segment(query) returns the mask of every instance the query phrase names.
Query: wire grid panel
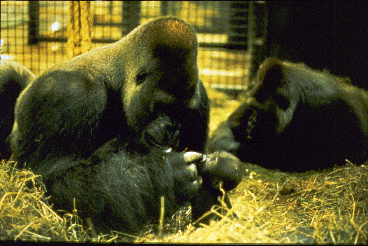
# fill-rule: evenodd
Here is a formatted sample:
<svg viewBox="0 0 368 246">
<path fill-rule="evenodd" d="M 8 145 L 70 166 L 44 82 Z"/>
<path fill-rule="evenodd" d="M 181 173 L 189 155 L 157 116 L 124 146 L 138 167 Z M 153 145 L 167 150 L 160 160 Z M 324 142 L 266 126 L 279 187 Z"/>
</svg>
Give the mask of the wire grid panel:
<svg viewBox="0 0 368 246">
<path fill-rule="evenodd" d="M 140 1 L 139 23 L 144 23 L 153 18 L 167 15 L 179 17 L 192 24 L 196 30 L 198 39 L 200 45 L 198 57 L 198 64 L 201 78 L 206 86 L 241 89 L 246 87 L 247 71 L 249 56 L 246 47 L 246 42 L 242 39 L 234 49 L 232 45 L 238 36 L 246 36 L 246 33 L 234 33 L 234 20 L 239 23 L 238 19 L 247 21 L 246 8 L 233 10 L 234 2 L 222 1 Z M 36 3 L 31 1 L 1 1 L 1 59 L 12 59 L 24 65 L 37 75 L 45 71 L 49 68 L 66 60 L 66 29 L 68 21 L 68 1 L 38 1 L 36 6 L 38 12 L 32 12 Z M 94 43 L 94 47 L 102 46 L 120 39 L 126 34 L 127 29 L 124 23 L 124 19 L 129 13 L 124 13 L 125 2 L 119 1 L 93 1 L 90 6 L 93 17 L 93 27 L 92 36 Z M 37 19 L 37 44 L 30 45 L 30 16 Z M 245 30 L 242 25 L 241 32 Z"/>
</svg>

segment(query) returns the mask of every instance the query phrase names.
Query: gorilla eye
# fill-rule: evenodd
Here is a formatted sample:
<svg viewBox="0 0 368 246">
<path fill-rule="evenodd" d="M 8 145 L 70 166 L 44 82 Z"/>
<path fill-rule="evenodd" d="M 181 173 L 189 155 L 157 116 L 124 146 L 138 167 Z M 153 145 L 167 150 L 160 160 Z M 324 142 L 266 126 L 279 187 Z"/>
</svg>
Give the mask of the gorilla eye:
<svg viewBox="0 0 368 246">
<path fill-rule="evenodd" d="M 148 75 L 147 71 L 143 70 L 139 72 L 136 77 L 136 83 L 139 85 L 143 83 L 146 79 Z"/>
</svg>

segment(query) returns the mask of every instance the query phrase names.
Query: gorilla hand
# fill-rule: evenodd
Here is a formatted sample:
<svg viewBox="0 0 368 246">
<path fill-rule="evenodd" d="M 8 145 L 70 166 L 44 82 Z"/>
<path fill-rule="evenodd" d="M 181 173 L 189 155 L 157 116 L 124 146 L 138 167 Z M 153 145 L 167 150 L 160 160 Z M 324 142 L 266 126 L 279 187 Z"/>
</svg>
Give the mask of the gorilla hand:
<svg viewBox="0 0 368 246">
<path fill-rule="evenodd" d="M 199 153 L 195 152 L 170 152 L 165 157 L 166 162 L 172 167 L 173 172 L 173 176 L 175 184 L 175 192 L 179 199 L 185 200 L 189 200 L 193 198 L 197 193 L 201 186 L 202 182 L 202 178 L 198 175 L 197 168 L 195 162 L 199 162 L 203 159 L 203 155 Z"/>
</svg>

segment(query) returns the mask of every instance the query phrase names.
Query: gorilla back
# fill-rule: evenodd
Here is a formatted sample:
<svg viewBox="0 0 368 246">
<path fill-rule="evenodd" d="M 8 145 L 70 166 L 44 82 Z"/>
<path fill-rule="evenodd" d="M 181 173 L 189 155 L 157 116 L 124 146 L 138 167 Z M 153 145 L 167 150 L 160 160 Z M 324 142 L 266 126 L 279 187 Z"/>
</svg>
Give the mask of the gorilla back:
<svg viewBox="0 0 368 246">
<path fill-rule="evenodd" d="M 106 230 L 111 229 L 127 231 L 135 231 L 141 227 L 143 223 L 158 217 L 160 195 L 164 196 L 167 215 L 194 197 L 201 184 L 194 162 L 201 159 L 201 154 L 185 156 L 184 150 L 203 152 L 204 144 L 206 140 L 209 111 L 208 99 L 204 88 L 198 77 L 197 62 L 197 42 L 194 30 L 184 21 L 169 17 L 156 19 L 138 27 L 120 41 L 91 51 L 59 65 L 38 77 L 20 96 L 17 102 L 15 112 L 15 122 L 11 135 L 11 148 L 16 160 L 30 168 L 37 174 L 41 174 L 55 208 L 71 210 L 75 198 L 77 208 L 83 217 L 92 217 L 98 228 Z"/>
<path fill-rule="evenodd" d="M 222 123 L 214 132 L 211 137 L 210 151 L 226 150 L 235 154 L 243 161 L 255 163 L 267 168 L 275 168 L 286 171 L 303 171 L 333 167 L 336 164 L 344 164 L 346 159 L 360 165 L 368 159 L 368 91 L 355 87 L 346 79 L 336 77 L 326 72 L 315 71 L 302 64 L 297 64 L 272 58 L 268 58 L 260 67 L 256 79 L 256 85 L 250 92 L 249 98 Z"/>
<path fill-rule="evenodd" d="M 10 156 L 10 147 L 8 143 L 7 138 L 11 132 L 14 121 L 14 111 L 16 100 L 23 89 L 34 79 L 34 75 L 27 69 L 21 65 L 16 62 L 7 60 L 0 60 L 0 103 L 1 107 L 0 114 L 0 154 L 1 159 L 8 159 Z"/>
</svg>

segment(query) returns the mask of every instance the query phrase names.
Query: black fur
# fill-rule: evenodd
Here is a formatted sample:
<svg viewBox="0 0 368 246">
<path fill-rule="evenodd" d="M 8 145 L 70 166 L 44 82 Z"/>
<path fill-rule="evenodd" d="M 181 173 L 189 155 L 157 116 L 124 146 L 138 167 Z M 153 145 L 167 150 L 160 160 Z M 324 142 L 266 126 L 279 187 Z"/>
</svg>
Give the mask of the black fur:
<svg viewBox="0 0 368 246">
<path fill-rule="evenodd" d="M 368 112 L 368 95 L 366 91 L 351 85 L 349 80 L 333 76 L 325 71 L 321 72 L 312 70 L 303 64 L 297 64 L 279 60 L 274 58 L 268 58 L 259 68 L 255 86 L 250 93 L 249 98 L 222 123 L 218 127 L 211 136 L 209 151 L 226 150 L 238 156 L 242 161 L 255 163 L 267 168 L 274 168 L 286 171 L 302 171 L 322 169 L 332 167 L 336 164 L 345 164 L 345 158 L 357 164 L 362 164 L 367 160 Z"/>
<path fill-rule="evenodd" d="M 6 159 L 10 158 L 10 147 L 7 138 L 11 132 L 14 121 L 14 109 L 16 102 L 16 100 L 23 89 L 34 79 L 34 75 L 26 68 L 16 62 L 7 60 L 0 60 L 0 103 L 1 107 L 0 114 L 0 159 Z"/>
</svg>

